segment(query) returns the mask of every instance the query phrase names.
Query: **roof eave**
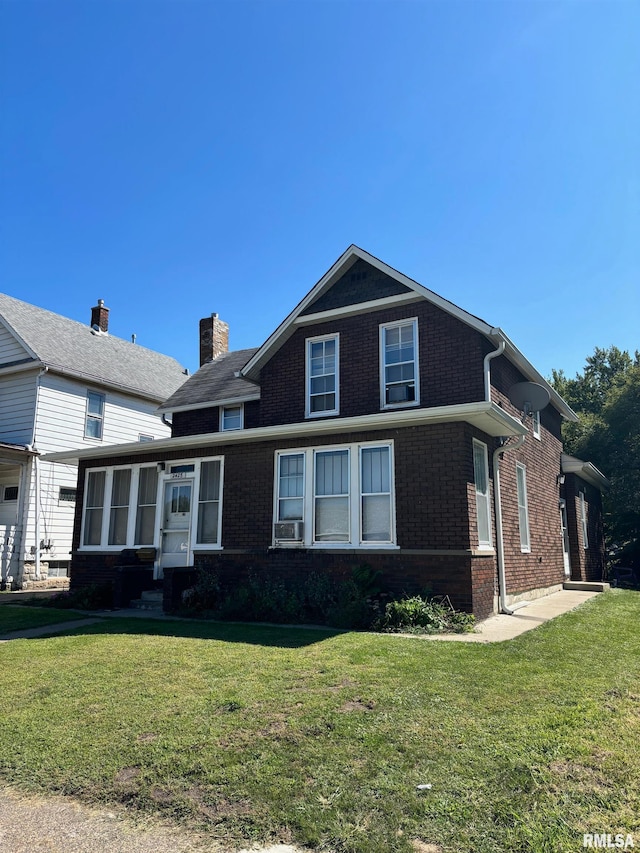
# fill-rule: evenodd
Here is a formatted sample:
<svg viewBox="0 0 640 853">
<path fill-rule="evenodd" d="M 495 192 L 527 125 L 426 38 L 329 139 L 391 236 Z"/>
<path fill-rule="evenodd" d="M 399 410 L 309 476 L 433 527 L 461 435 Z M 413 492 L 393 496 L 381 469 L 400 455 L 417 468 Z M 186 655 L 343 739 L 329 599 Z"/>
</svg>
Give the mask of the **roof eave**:
<svg viewBox="0 0 640 853">
<path fill-rule="evenodd" d="M 65 462 L 121 456 L 132 456 L 204 446 L 224 445 L 306 437 L 313 441 L 314 436 L 337 435 L 342 433 L 392 430 L 400 428 L 443 423 L 467 422 L 492 437 L 526 435 L 528 430 L 519 420 L 511 416 L 496 404 L 482 401 L 457 405 L 384 412 L 350 418 L 327 418 L 245 430 L 218 432 L 156 440 L 152 442 L 139 442 L 78 450 L 63 451 L 46 454 L 43 459 L 53 462 Z"/>
<path fill-rule="evenodd" d="M 567 454 L 563 453 L 561 457 L 561 468 L 563 473 L 568 473 L 575 474 L 600 490 L 608 489 L 610 486 L 610 482 L 606 477 L 593 463 L 585 461 Z"/>
</svg>

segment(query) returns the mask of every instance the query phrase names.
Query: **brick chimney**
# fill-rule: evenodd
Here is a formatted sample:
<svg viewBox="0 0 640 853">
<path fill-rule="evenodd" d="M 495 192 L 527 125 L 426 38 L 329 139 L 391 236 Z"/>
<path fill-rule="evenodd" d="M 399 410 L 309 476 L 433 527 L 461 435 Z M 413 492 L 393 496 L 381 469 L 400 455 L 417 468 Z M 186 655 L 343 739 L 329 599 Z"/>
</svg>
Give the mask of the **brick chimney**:
<svg viewBox="0 0 640 853">
<path fill-rule="evenodd" d="M 106 333 L 108 331 L 109 313 L 110 309 L 104 306 L 104 300 L 98 298 L 98 304 L 91 309 L 91 327 L 97 326 L 101 331 Z"/>
<path fill-rule="evenodd" d="M 200 320 L 199 328 L 200 332 L 200 366 L 211 361 L 223 353 L 228 352 L 229 346 L 229 328 L 228 324 L 220 320 L 217 313 L 212 313 L 210 317 L 207 317 Z"/>
</svg>

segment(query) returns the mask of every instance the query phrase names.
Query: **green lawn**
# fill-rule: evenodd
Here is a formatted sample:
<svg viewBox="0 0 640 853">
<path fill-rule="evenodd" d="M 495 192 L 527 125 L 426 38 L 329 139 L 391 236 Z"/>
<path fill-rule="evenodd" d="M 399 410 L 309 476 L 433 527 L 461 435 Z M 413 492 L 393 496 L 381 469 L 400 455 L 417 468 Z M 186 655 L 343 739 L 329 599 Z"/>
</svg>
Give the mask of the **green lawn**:
<svg viewBox="0 0 640 853">
<path fill-rule="evenodd" d="M 513 641 L 493 645 L 435 642 L 418 638 L 214 624 L 111 619 L 64 637 L 6 643 L 1 646 L 2 686 L 0 693 L 0 779 L 27 789 L 61 791 L 91 801 L 119 801 L 197 826 L 206 824 L 215 838 L 291 839 L 337 853 L 384 853 L 410 850 L 415 838 L 445 852 L 582 851 L 582 833 L 632 833 L 640 844 L 640 594 L 617 589 Z"/>
<path fill-rule="evenodd" d="M 68 610 L 17 605 L 4 605 L 0 606 L 0 637 L 9 632 L 41 627 L 57 623 L 67 622 L 86 618 L 85 614 L 79 614 Z"/>
</svg>

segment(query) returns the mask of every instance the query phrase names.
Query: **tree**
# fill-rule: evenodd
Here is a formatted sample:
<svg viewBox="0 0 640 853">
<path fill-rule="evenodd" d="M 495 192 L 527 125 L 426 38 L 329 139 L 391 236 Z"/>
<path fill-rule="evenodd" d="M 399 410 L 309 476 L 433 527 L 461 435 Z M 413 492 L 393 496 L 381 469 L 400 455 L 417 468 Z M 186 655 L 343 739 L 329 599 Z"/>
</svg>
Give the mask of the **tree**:
<svg viewBox="0 0 640 853">
<path fill-rule="evenodd" d="M 611 487 L 604 496 L 605 516 L 605 532 L 609 553 L 614 558 L 640 562 L 640 353 L 636 351 L 634 357 L 612 345 L 608 350 L 596 348 L 593 355 L 587 358 L 584 372 L 569 380 L 562 370 L 553 372 L 551 383 L 558 392 L 576 412 L 580 419 L 578 423 L 565 423 L 562 428 L 566 452 L 592 462 L 610 479 Z"/>
</svg>

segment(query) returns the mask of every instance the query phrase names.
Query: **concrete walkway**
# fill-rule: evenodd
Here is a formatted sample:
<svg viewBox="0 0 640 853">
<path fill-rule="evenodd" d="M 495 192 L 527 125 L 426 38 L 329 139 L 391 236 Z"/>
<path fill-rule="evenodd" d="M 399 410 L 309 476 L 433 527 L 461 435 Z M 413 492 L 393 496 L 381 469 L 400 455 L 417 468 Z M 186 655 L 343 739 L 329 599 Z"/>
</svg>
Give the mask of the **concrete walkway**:
<svg viewBox="0 0 640 853">
<path fill-rule="evenodd" d="M 530 602 L 516 610 L 514 615 L 497 614 L 479 623 L 473 633 L 432 635 L 393 635 L 431 640 L 480 643 L 500 642 L 511 639 L 579 606 L 584 602 L 601 593 L 595 591 L 563 590 L 557 592 Z M 0 642 L 16 639 L 26 639 L 42 637 L 99 623 L 103 618 L 132 618 L 186 621 L 174 616 L 138 609 L 121 609 L 113 611 L 100 611 L 91 616 L 85 611 L 74 621 L 69 620 L 51 625 L 11 632 L 0 637 Z M 272 625 L 277 628 L 296 627 L 301 626 Z"/>
</svg>

